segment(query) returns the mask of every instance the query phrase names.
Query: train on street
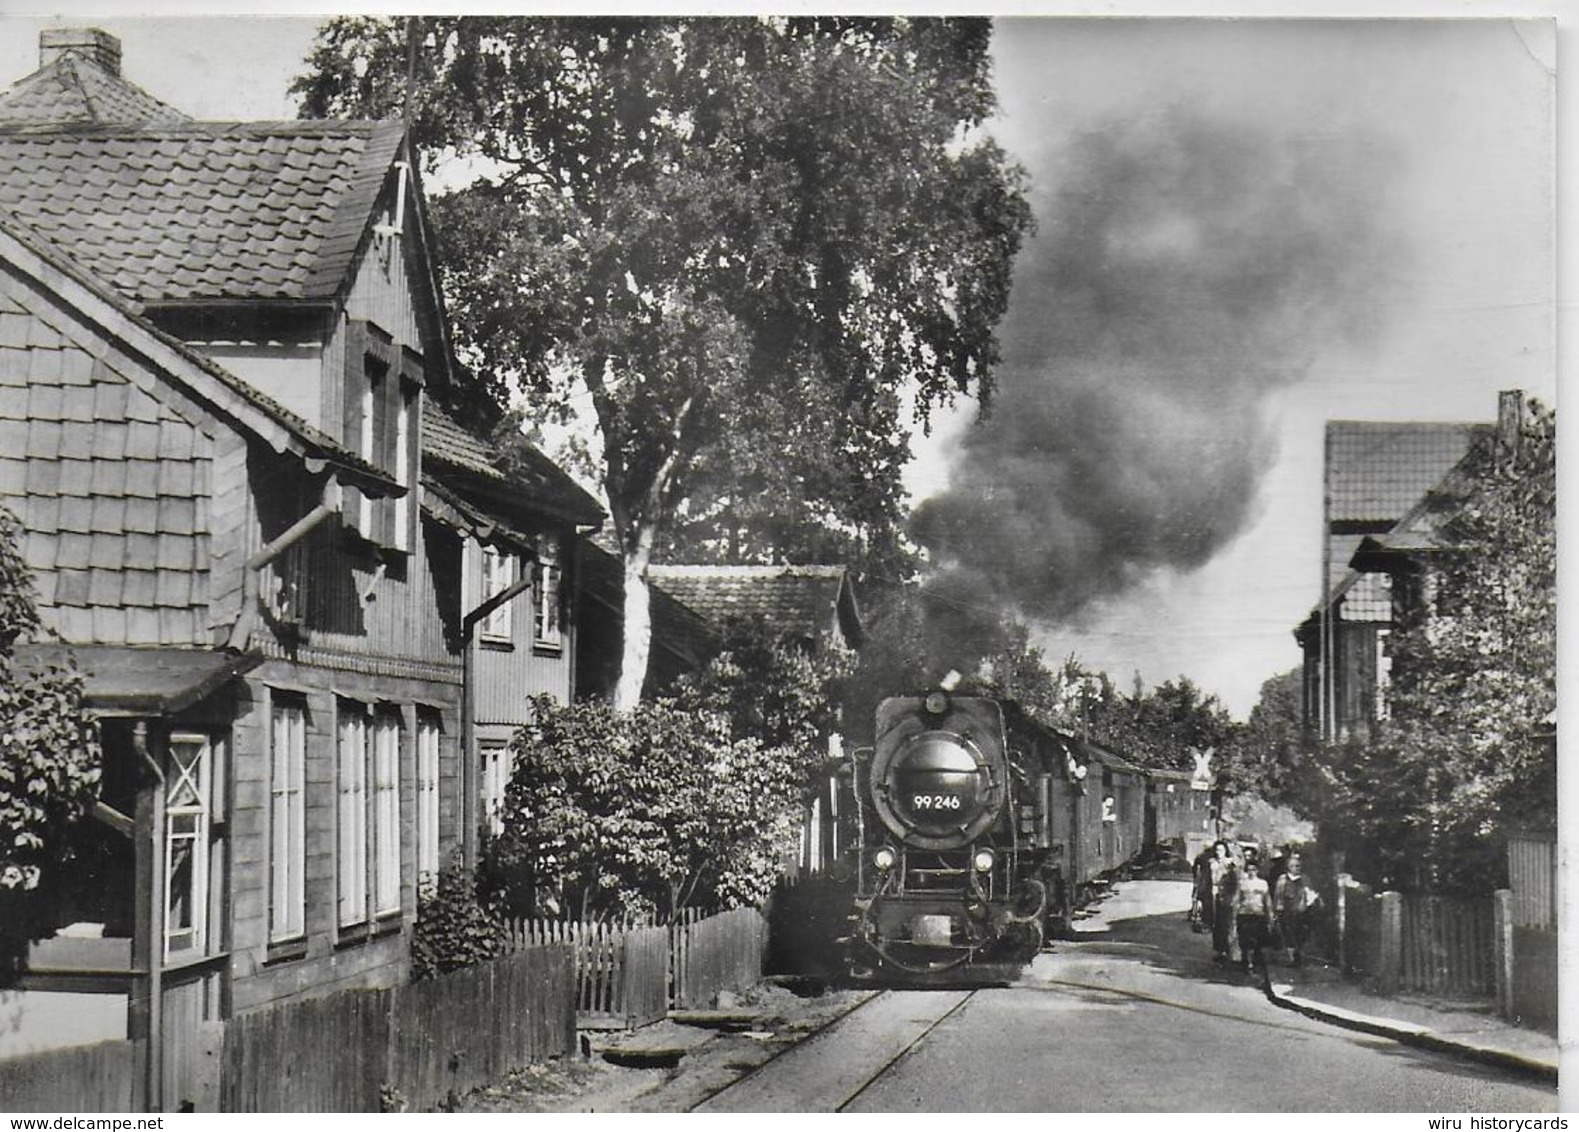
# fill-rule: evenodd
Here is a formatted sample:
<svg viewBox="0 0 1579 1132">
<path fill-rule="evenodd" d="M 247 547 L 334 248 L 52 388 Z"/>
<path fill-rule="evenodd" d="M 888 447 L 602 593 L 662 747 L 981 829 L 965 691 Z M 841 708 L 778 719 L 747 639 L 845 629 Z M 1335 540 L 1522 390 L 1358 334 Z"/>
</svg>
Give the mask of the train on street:
<svg viewBox="0 0 1579 1132">
<path fill-rule="evenodd" d="M 854 825 L 843 868 L 855 886 L 840 942 L 846 975 L 855 981 L 918 986 L 1010 981 L 1034 958 L 1048 938 L 1069 933 L 1075 911 L 1116 874 L 1163 844 L 1205 827 L 1212 802 L 1206 789 L 1193 789 L 1188 772 L 1145 769 L 1085 738 L 1046 726 L 1010 701 L 937 689 L 922 695 L 889 697 L 877 705 L 873 746 L 851 750 L 844 772 Z"/>
</svg>

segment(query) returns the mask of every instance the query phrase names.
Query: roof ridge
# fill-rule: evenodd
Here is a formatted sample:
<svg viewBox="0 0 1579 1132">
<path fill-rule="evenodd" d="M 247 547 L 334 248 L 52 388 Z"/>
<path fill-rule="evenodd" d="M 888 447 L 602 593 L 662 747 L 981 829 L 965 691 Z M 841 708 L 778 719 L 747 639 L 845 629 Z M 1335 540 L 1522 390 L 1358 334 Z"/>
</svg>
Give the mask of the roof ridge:
<svg viewBox="0 0 1579 1132">
<path fill-rule="evenodd" d="M 92 119 L 97 120 L 101 111 L 97 105 L 79 69 L 80 60 L 76 55 L 68 53 L 60 59 L 60 70 L 69 75 L 71 81 L 77 89 L 87 108 Z"/>
<path fill-rule="evenodd" d="M 267 135 L 304 136 L 333 136 L 337 134 L 371 136 L 381 128 L 402 128 L 398 119 L 267 119 L 263 120 L 187 119 L 173 122 L 45 121 L 24 125 L 0 126 L 5 132 L 39 134 L 62 134 L 78 138 L 95 135 L 120 138 L 197 135 L 228 135 L 251 136 Z"/>
</svg>

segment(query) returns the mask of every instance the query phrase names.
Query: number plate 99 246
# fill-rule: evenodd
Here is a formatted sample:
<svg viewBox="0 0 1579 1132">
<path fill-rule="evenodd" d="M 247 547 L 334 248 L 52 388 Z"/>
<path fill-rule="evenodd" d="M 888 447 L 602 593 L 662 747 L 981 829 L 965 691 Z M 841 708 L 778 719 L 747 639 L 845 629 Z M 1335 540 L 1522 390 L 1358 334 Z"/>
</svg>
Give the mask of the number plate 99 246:
<svg viewBox="0 0 1579 1132">
<path fill-rule="evenodd" d="M 958 795 L 948 794 L 914 794 L 911 800 L 911 811 L 956 811 L 962 808 L 962 800 Z"/>
</svg>

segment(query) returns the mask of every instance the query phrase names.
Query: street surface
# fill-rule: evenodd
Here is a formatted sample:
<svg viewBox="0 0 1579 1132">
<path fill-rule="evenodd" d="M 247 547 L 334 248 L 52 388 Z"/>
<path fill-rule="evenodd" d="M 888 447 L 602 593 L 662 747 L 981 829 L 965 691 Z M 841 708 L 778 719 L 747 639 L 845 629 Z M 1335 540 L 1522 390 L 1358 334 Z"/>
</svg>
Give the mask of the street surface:
<svg viewBox="0 0 1579 1132">
<path fill-rule="evenodd" d="M 1013 987 L 967 990 L 886 992 L 706 1101 L 697 1111 L 1168 1111 L 1555 1112 L 1556 1090 L 1479 1065 L 1343 1029 L 1280 1009 L 1245 975 L 1212 964 L 1208 938 L 1190 932 L 1184 918 L 1189 886 L 1180 880 L 1124 883 L 1081 928 L 1080 940 L 1055 943 Z"/>
</svg>

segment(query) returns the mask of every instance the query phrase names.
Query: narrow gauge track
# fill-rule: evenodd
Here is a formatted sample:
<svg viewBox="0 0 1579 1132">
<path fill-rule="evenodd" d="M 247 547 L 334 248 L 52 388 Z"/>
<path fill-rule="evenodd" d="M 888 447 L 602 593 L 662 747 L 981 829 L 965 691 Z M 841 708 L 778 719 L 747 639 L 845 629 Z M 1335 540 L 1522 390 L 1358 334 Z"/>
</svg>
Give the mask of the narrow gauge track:
<svg viewBox="0 0 1579 1132">
<path fill-rule="evenodd" d="M 945 1021 L 956 1014 L 977 994 L 978 990 L 888 990 L 883 990 L 753 1068 L 747 1073 L 707 1097 L 691 1111 L 843 1111 Z M 865 1033 L 860 1042 L 832 1041 L 835 1026 L 842 1034 Z M 763 1073 L 771 1065 L 773 1073 Z"/>
</svg>

